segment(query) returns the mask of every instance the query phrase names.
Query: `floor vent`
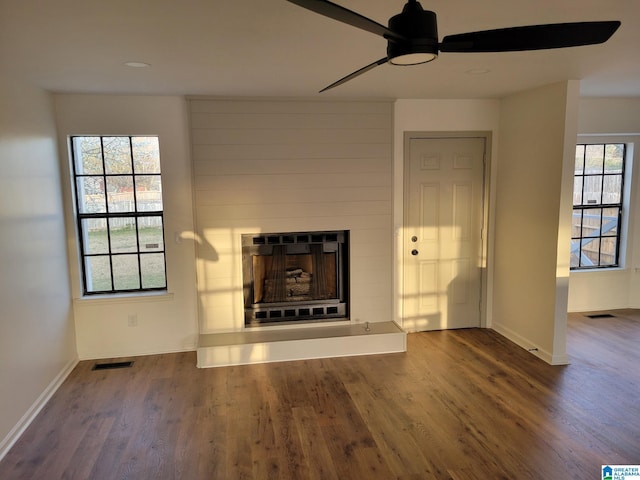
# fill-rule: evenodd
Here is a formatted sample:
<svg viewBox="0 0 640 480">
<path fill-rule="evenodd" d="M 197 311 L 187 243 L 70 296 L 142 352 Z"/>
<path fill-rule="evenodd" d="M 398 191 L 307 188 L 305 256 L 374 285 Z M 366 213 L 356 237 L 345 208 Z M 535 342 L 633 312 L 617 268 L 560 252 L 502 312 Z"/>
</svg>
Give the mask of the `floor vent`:
<svg viewBox="0 0 640 480">
<path fill-rule="evenodd" d="M 594 319 L 603 318 L 613 318 L 616 316 L 609 313 L 601 313 L 599 314 L 593 314 L 585 315 L 586 317 Z"/>
<path fill-rule="evenodd" d="M 115 369 L 128 368 L 133 365 L 133 361 L 127 361 L 123 362 L 101 363 L 97 363 L 93 366 L 92 370 L 102 370 Z"/>
</svg>

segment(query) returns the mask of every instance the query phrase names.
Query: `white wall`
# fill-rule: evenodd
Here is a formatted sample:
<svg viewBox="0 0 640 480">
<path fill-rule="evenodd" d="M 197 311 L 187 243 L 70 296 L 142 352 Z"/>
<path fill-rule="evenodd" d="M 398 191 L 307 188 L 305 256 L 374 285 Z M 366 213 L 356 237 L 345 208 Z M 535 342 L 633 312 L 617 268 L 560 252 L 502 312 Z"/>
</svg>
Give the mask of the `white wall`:
<svg viewBox="0 0 640 480">
<path fill-rule="evenodd" d="M 396 234 L 395 238 L 394 275 L 394 309 L 396 321 L 402 326 L 402 305 L 400 301 L 402 294 L 402 266 L 404 252 L 402 252 L 403 238 L 403 207 L 404 133 L 410 131 L 439 132 L 474 132 L 481 131 L 492 132 L 491 165 L 489 183 L 489 192 L 492 198 L 496 171 L 498 150 L 497 146 L 500 111 L 500 100 L 440 100 L 400 99 L 395 102 L 394 117 L 393 218 Z M 486 326 L 490 326 L 491 316 L 490 296 L 485 313 Z M 487 271 L 487 287 L 491 288 L 491 271 Z M 491 258 L 491 249 L 492 235 L 489 233 L 489 258 Z M 492 215 L 489 211 L 489 232 L 492 227 Z M 490 204 L 494 203 L 490 198 Z"/>
<path fill-rule="evenodd" d="M 77 362 L 65 239 L 64 224 L 52 103 L 49 94 L 11 80 L 4 72 L 0 77 L 0 202 L 0 457 L 1 459 L 33 416 Z"/>
<path fill-rule="evenodd" d="M 598 271 L 575 271 L 570 274 L 568 309 L 573 312 L 580 311 L 595 311 L 622 308 L 640 308 L 640 222 L 637 218 L 640 211 L 640 98 L 582 98 L 579 103 L 579 114 L 578 133 L 589 138 L 599 137 L 602 139 L 608 135 L 616 135 L 616 141 L 635 143 L 633 164 L 631 174 L 631 192 L 628 227 L 626 231 L 627 241 L 623 249 L 624 262 L 621 268 Z"/>
<path fill-rule="evenodd" d="M 277 99 L 232 100 L 193 98 L 190 103 L 193 150 L 195 201 L 198 233 L 198 281 L 202 333 L 241 331 L 244 326 L 241 244 L 241 234 L 333 230 L 350 230 L 350 318 L 352 322 L 379 322 L 392 320 L 392 225 L 391 221 L 392 175 L 392 104 L 387 101 L 317 101 Z"/>
<path fill-rule="evenodd" d="M 196 349 L 198 333 L 195 287 L 195 255 L 190 160 L 186 106 L 186 101 L 181 97 L 73 95 L 54 95 L 68 226 L 67 231 L 78 353 L 81 359 L 114 357 L 160 353 Z M 163 187 L 165 239 L 168 294 L 159 295 L 113 298 L 82 297 L 75 227 L 72 210 L 67 143 L 68 135 L 95 135 L 99 134 L 114 135 L 159 135 Z M 138 326 L 128 326 L 129 315 L 137 315 Z"/>
<path fill-rule="evenodd" d="M 493 328 L 525 348 L 534 349 L 536 354 L 550 363 L 566 363 L 566 321 L 569 267 L 569 256 L 572 174 L 577 126 L 578 82 L 570 81 L 515 94 L 502 100 L 501 105 L 499 165 L 497 175 L 496 192 L 493 303 Z"/>
</svg>

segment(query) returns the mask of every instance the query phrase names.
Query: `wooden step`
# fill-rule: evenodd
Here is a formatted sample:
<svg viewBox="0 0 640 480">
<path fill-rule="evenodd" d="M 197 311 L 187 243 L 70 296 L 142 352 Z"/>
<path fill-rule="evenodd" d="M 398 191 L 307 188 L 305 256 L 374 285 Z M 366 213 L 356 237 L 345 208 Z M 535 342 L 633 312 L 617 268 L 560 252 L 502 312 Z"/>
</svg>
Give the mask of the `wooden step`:
<svg viewBox="0 0 640 480">
<path fill-rule="evenodd" d="M 365 355 L 402 352 L 406 352 L 406 334 L 394 321 L 369 323 L 360 323 L 309 328 L 264 329 L 239 332 L 200 335 L 197 353 L 197 366 L 201 368 L 321 358 L 360 355 Z"/>
</svg>

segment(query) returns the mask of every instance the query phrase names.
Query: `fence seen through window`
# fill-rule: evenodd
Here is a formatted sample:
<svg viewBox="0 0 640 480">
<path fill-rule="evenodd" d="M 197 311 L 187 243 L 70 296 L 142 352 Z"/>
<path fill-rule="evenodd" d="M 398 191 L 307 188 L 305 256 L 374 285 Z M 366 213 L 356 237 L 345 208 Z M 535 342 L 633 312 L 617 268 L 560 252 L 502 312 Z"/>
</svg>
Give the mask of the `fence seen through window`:
<svg viewBox="0 0 640 480">
<path fill-rule="evenodd" d="M 166 276 L 163 219 L 162 189 L 158 138 L 151 136 L 77 136 L 71 138 L 71 144 L 76 207 L 76 214 L 85 294 L 129 292 L 166 289 Z"/>
</svg>

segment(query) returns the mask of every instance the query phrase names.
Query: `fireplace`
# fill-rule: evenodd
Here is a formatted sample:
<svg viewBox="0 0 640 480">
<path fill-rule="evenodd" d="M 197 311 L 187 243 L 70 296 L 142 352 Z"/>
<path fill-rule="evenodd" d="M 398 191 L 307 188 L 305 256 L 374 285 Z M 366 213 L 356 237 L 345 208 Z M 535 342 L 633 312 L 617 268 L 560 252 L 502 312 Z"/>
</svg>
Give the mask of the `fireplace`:
<svg viewBox="0 0 640 480">
<path fill-rule="evenodd" d="M 347 320 L 348 314 L 348 231 L 305 232 L 246 234 L 242 235 L 242 247 L 245 326 L 256 326 L 270 324 Z"/>
</svg>

